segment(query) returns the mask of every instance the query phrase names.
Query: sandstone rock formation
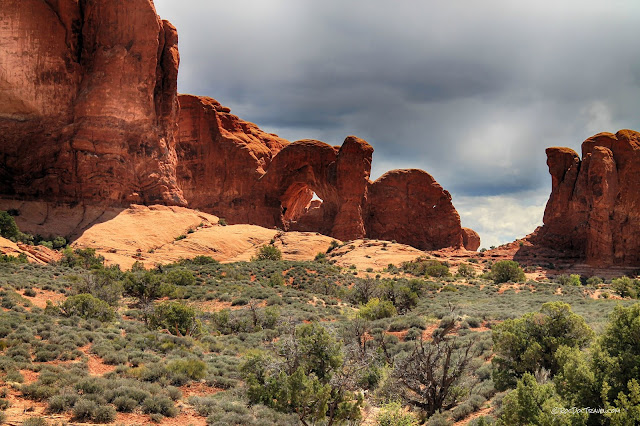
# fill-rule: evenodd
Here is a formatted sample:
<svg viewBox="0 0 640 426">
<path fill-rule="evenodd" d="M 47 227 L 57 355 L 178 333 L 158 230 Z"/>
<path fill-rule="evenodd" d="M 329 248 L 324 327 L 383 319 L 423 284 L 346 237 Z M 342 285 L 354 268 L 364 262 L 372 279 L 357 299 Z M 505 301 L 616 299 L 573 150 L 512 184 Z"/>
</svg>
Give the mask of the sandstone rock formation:
<svg viewBox="0 0 640 426">
<path fill-rule="evenodd" d="M 0 24 L 0 193 L 6 196 L 64 201 L 89 201 L 110 204 L 123 204 L 131 202 L 161 202 L 169 204 L 185 204 L 175 178 L 175 139 L 177 108 L 177 77 L 179 58 L 177 47 L 177 32 L 171 24 L 158 18 L 152 0 L 1 0 L 2 19 Z"/>
<path fill-rule="evenodd" d="M 450 196 L 429 174 L 418 170 L 399 170 L 388 173 L 373 183 L 369 180 L 373 148 L 365 141 L 350 135 L 339 148 L 312 139 L 290 143 L 232 115 L 230 110 L 211 98 L 177 94 L 178 53 L 176 28 L 157 16 L 152 0 L 0 0 L 0 196 L 20 200 L 42 200 L 124 208 L 131 204 L 185 205 L 224 217 L 229 223 L 246 223 L 287 230 L 318 232 L 343 240 L 374 238 L 393 240 L 423 249 L 462 248 L 465 235 Z"/>
<path fill-rule="evenodd" d="M 534 245 L 563 250 L 569 255 L 583 258 L 589 265 L 597 267 L 615 266 L 631 266 L 640 264 L 640 176 L 640 133 L 629 130 L 622 130 L 614 134 L 601 132 L 582 143 L 582 161 L 575 151 L 565 148 L 547 148 L 548 164 L 552 179 L 552 192 L 544 213 L 544 225 L 530 238 Z"/>
<path fill-rule="evenodd" d="M 400 170 L 389 172 L 373 183 L 369 180 L 373 148 L 365 141 L 354 136 L 347 137 L 342 146 L 336 147 L 314 140 L 303 140 L 292 143 L 262 131 L 253 124 L 242 121 L 213 99 L 181 94 L 179 129 L 176 151 L 179 159 L 177 173 L 178 181 L 190 206 L 223 217 L 230 223 L 247 223 L 290 231 L 317 232 L 347 241 L 365 237 L 391 240 L 428 250 L 463 246 L 463 234 L 459 216 L 452 204 L 450 195 L 428 173 L 418 170 Z"/>
<path fill-rule="evenodd" d="M 463 227 L 462 229 L 463 245 L 466 249 L 471 251 L 475 251 L 479 248 L 481 243 L 480 236 L 474 230 L 469 228 Z"/>
<path fill-rule="evenodd" d="M 180 111 L 176 151 L 178 156 L 177 181 L 191 207 L 207 209 L 234 223 L 260 223 L 259 217 L 252 206 L 252 198 L 256 182 L 264 174 L 273 157 L 289 142 L 276 136 L 263 132 L 255 124 L 246 122 L 231 114 L 229 108 L 222 106 L 215 99 L 186 95 L 179 95 Z"/>
</svg>

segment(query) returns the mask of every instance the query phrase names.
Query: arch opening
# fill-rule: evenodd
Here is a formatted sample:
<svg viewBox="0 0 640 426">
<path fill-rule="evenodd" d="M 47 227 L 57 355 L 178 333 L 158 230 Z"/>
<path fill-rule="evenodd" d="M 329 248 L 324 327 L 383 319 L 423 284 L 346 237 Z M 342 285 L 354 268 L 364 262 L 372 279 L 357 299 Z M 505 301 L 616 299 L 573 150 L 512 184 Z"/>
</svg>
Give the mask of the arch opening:
<svg viewBox="0 0 640 426">
<path fill-rule="evenodd" d="M 322 214 L 321 209 L 324 201 L 315 190 L 305 183 L 297 183 L 290 186 L 281 198 L 283 224 L 287 230 L 305 230 L 312 227 L 322 219 Z"/>
</svg>

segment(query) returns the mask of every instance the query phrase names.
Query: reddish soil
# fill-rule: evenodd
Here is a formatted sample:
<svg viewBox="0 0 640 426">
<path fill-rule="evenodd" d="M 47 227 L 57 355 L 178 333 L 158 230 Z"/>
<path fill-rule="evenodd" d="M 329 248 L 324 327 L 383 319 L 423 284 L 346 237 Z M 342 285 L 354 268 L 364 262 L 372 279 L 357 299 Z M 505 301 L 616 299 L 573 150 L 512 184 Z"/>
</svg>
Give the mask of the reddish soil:
<svg viewBox="0 0 640 426">
<path fill-rule="evenodd" d="M 202 396 L 211 395 L 223 391 L 223 389 L 213 387 L 209 386 L 204 383 L 190 383 L 190 384 L 179 387 L 183 394 L 183 399 L 193 396 Z"/>
<path fill-rule="evenodd" d="M 42 309 L 46 308 L 46 304 L 49 299 L 53 304 L 64 301 L 67 297 L 65 295 L 57 292 L 46 290 L 36 290 L 36 296 L 34 297 L 24 296 L 24 290 L 22 290 L 18 293 L 33 304 L 33 305 Z"/>
</svg>

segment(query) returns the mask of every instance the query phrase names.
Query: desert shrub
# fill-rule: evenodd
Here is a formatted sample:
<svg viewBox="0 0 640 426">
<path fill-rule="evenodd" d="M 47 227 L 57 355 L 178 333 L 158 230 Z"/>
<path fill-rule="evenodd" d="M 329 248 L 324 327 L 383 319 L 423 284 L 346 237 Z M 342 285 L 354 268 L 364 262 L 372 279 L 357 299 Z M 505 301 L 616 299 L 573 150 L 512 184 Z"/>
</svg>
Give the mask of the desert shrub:
<svg viewBox="0 0 640 426">
<path fill-rule="evenodd" d="M 450 276 L 449 268 L 447 264 L 434 260 L 425 259 L 422 257 L 410 262 L 405 262 L 401 265 L 404 272 L 414 275 L 419 276 L 444 277 Z"/>
<path fill-rule="evenodd" d="M 175 286 L 162 282 L 159 275 L 151 271 L 141 271 L 139 272 L 129 272 L 125 274 L 123 283 L 125 291 L 128 295 L 137 298 L 141 305 L 145 305 L 150 303 L 154 300 L 163 297 L 175 294 Z"/>
<path fill-rule="evenodd" d="M 174 405 L 173 401 L 166 396 L 160 395 L 157 395 L 146 398 L 142 404 L 142 409 L 145 414 L 160 414 L 166 417 L 175 417 L 178 413 L 178 411 Z"/>
<path fill-rule="evenodd" d="M 115 407 L 118 412 L 131 413 L 138 405 L 138 401 L 135 400 L 126 396 L 120 396 L 113 399 L 113 403 Z"/>
<path fill-rule="evenodd" d="M 472 266 L 463 263 L 459 265 L 457 274 L 462 277 L 469 278 L 474 278 L 476 274 L 475 270 Z"/>
<path fill-rule="evenodd" d="M 186 305 L 181 302 L 173 301 L 165 302 L 155 306 L 149 317 L 149 326 L 156 329 L 159 328 L 167 329 L 171 334 L 182 336 L 198 336 L 202 331 L 202 326 L 200 321 L 197 317 L 195 309 Z"/>
<path fill-rule="evenodd" d="M 218 223 L 221 226 L 227 226 L 227 222 L 225 218 L 219 218 Z"/>
<path fill-rule="evenodd" d="M 186 269 L 179 268 L 175 268 L 170 270 L 167 274 L 165 278 L 166 282 L 172 285 L 183 286 L 188 286 L 196 284 L 196 280 L 192 272 Z"/>
<path fill-rule="evenodd" d="M 507 282 L 519 282 L 525 280 L 525 276 L 524 272 L 518 263 L 514 261 L 503 260 L 494 263 L 491 267 L 491 274 L 493 281 L 497 284 Z"/>
<path fill-rule="evenodd" d="M 96 409 L 94 414 L 93 421 L 97 423 L 111 423 L 115 421 L 116 417 L 116 410 L 114 407 L 107 405 L 99 405 Z"/>
<path fill-rule="evenodd" d="M 105 260 L 103 256 L 97 254 L 94 248 L 76 249 L 68 248 L 63 251 L 63 257 L 59 262 L 60 266 L 75 267 L 81 267 L 86 269 L 99 268 L 103 268 Z"/>
<path fill-rule="evenodd" d="M 28 263 L 28 259 L 25 253 L 21 253 L 17 256 L 8 255 L 2 254 L 0 256 L 0 263 L 20 263 L 24 264 Z"/>
<path fill-rule="evenodd" d="M 450 426 L 454 423 L 443 413 L 437 413 L 431 416 L 430 416 L 428 420 L 425 424 L 427 425 L 425 426 Z"/>
<path fill-rule="evenodd" d="M 628 277 L 624 276 L 613 280 L 611 285 L 613 290 L 618 294 L 623 297 L 638 298 L 640 291 L 640 280 L 633 280 Z"/>
<path fill-rule="evenodd" d="M 371 298 L 367 304 L 361 306 L 358 312 L 358 317 L 369 320 L 374 320 L 391 317 L 397 315 L 396 309 L 392 302 L 386 300 L 382 301 L 378 298 Z"/>
<path fill-rule="evenodd" d="M 78 399 L 73 408 L 73 419 L 77 421 L 84 421 L 88 422 L 94 419 L 98 406 L 98 404 L 94 401 L 83 397 L 83 398 Z"/>
<path fill-rule="evenodd" d="M 48 426 L 49 424 L 44 418 L 38 417 L 30 417 L 22 422 L 20 426 Z"/>
<path fill-rule="evenodd" d="M 328 248 L 326 252 L 327 253 L 329 253 L 340 246 L 339 242 L 335 240 L 332 240 L 329 247 Z"/>
<path fill-rule="evenodd" d="M 72 288 L 72 294 L 89 294 L 108 303 L 110 306 L 116 306 L 122 296 L 124 290 L 121 282 L 122 272 L 117 268 L 106 268 L 94 269 L 90 272 L 85 274 L 73 283 Z"/>
<path fill-rule="evenodd" d="M 167 370 L 175 374 L 183 375 L 193 380 L 199 380 L 203 379 L 206 375 L 207 371 L 207 365 L 202 361 L 194 359 L 179 359 L 171 361 L 167 364 Z"/>
<path fill-rule="evenodd" d="M 95 297 L 89 294 L 79 294 L 74 296 L 71 296 L 64 301 L 60 307 L 63 315 L 70 317 L 75 315 L 87 319 L 96 319 L 103 322 L 112 321 L 115 317 L 115 312 L 111 306 L 106 302 Z"/>
<path fill-rule="evenodd" d="M 592 276 L 586 280 L 586 284 L 589 285 L 595 286 L 603 283 L 603 279 L 597 276 Z"/>
<path fill-rule="evenodd" d="M 569 275 L 563 274 L 564 275 L 560 275 L 557 279 L 557 282 L 561 285 L 567 285 L 580 286 L 581 284 L 581 279 L 580 275 L 576 274 Z"/>
<path fill-rule="evenodd" d="M 266 260 L 277 261 L 282 260 L 282 254 L 280 250 L 276 247 L 272 245 L 263 245 L 258 251 L 255 257 L 252 258 L 252 261 L 257 261 Z"/>
<path fill-rule="evenodd" d="M 36 291 L 31 288 L 29 288 L 24 291 L 24 296 L 29 297 L 35 297 L 36 295 Z"/>
<path fill-rule="evenodd" d="M 386 404 L 382 406 L 378 415 L 377 422 L 378 426 L 417 426 L 419 423 L 418 419 L 413 413 L 404 411 L 402 405 L 398 402 L 391 402 L 393 403 Z"/>
<path fill-rule="evenodd" d="M 518 381 L 516 389 L 508 393 L 502 401 L 502 412 L 498 425 L 527 425 L 531 424 L 548 425 L 560 424 L 565 425 L 572 425 L 585 424 L 588 416 L 587 412 L 574 412 L 570 410 L 566 413 L 556 413 L 553 408 L 562 407 L 567 405 L 557 393 L 553 383 L 539 384 L 531 373 L 527 373 Z"/>
<path fill-rule="evenodd" d="M 52 396 L 48 401 L 48 411 L 52 413 L 63 413 L 70 410 L 74 406 L 78 399 L 78 395 L 74 393 L 63 393 L 61 394 Z"/>
<path fill-rule="evenodd" d="M 317 253 L 314 259 L 317 262 L 326 262 L 327 260 L 327 258 L 326 253 L 318 252 L 320 253 Z"/>
</svg>

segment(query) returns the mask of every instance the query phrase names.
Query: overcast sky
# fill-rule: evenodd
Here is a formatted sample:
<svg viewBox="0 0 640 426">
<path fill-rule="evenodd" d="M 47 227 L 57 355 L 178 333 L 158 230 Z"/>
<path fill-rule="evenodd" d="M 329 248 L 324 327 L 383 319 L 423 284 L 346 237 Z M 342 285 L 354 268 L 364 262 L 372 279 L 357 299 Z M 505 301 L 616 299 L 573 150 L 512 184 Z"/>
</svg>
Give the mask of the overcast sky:
<svg viewBox="0 0 640 426">
<path fill-rule="evenodd" d="M 364 0 L 245 0 L 223 1 L 199 0 L 154 0 L 159 14 L 179 28 L 181 60 L 179 92 L 214 97 L 236 114 L 292 141 L 308 137 L 339 145 L 348 134 L 365 138 L 374 148 L 372 179 L 394 168 L 418 168 L 426 170 L 451 193 L 464 225 L 479 231 L 484 248 L 528 235 L 540 223 L 551 185 L 543 149 L 550 146 L 568 146 L 579 151 L 581 142 L 595 133 L 629 128 L 640 130 L 640 1 L 539 0 L 528 2 L 508 0 L 396 1 Z"/>
</svg>

